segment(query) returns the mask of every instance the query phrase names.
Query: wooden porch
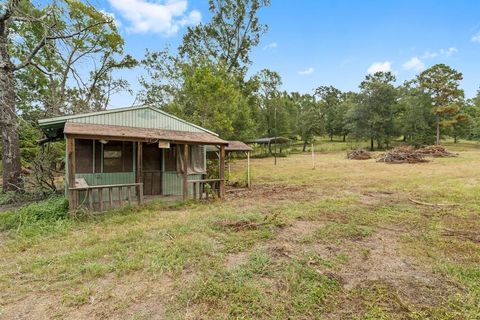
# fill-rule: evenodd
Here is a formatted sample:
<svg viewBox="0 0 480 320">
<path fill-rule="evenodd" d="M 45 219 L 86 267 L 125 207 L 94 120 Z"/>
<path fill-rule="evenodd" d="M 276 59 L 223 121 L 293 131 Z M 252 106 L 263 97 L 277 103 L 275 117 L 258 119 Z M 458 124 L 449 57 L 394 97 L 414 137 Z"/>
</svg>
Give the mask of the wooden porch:
<svg viewBox="0 0 480 320">
<path fill-rule="evenodd" d="M 70 127 L 68 122 L 65 127 L 67 162 L 67 195 L 72 213 L 81 207 L 94 211 L 104 211 L 127 204 L 142 204 L 145 196 L 163 196 L 165 187 L 176 189 L 176 196 L 180 196 L 182 200 L 207 198 L 211 196 L 223 198 L 225 194 L 225 150 L 227 142 L 209 134 L 182 132 L 176 136 L 174 131 L 169 131 L 168 136 L 158 134 L 154 140 L 151 135 L 153 130 L 147 130 L 140 128 L 130 128 L 124 131 L 116 126 L 103 133 L 96 125 L 74 124 Z M 191 162 L 194 150 L 198 153 L 198 146 L 215 145 L 219 147 L 220 158 L 218 179 L 206 179 L 205 174 L 191 173 Z M 91 177 L 101 177 L 120 175 L 127 176 L 135 180 L 124 183 L 102 183 L 103 179 L 98 179 L 93 182 Z M 175 165 L 175 171 L 165 171 L 167 150 L 172 148 L 170 152 L 176 157 L 168 160 Z M 161 168 L 152 156 L 156 149 L 161 149 Z M 106 155 L 124 157 L 125 152 L 132 160 L 107 160 Z M 113 142 L 123 142 L 121 151 L 116 151 L 108 147 L 116 144 Z M 111 169 L 124 168 L 129 172 L 103 172 Z M 91 159 L 93 152 L 92 168 L 85 165 L 86 159 Z M 88 144 L 92 140 L 92 152 L 88 151 Z M 101 156 L 95 155 L 95 150 L 101 150 Z M 95 168 L 96 163 L 100 163 L 102 168 Z M 79 167 L 88 172 L 78 172 Z M 153 183 L 159 183 L 159 187 L 153 187 Z M 102 126 L 104 132 L 106 126 Z M 88 152 L 80 152 L 84 149 Z"/>
</svg>

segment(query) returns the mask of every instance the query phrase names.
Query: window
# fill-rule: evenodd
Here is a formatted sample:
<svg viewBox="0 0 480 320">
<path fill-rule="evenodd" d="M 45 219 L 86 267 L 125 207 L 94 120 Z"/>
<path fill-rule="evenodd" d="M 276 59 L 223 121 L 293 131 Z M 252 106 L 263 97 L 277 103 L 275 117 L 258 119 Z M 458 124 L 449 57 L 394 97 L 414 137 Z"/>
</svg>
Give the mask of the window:
<svg viewBox="0 0 480 320">
<path fill-rule="evenodd" d="M 75 171 L 78 173 L 93 173 L 93 140 L 77 139 L 79 140 L 75 140 L 75 167 L 76 165 Z"/>
<path fill-rule="evenodd" d="M 118 172 L 129 172 L 133 171 L 133 142 L 111 141 L 103 145 L 103 172 L 107 173 Z"/>
</svg>

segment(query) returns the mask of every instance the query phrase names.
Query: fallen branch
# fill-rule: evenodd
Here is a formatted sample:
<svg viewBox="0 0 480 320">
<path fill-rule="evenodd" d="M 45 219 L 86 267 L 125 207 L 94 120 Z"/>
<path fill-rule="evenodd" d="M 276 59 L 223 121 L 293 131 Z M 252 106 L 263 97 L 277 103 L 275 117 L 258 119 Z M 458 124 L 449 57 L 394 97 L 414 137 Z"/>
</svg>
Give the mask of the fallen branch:
<svg viewBox="0 0 480 320">
<path fill-rule="evenodd" d="M 416 200 L 412 198 L 409 198 L 409 202 L 410 201 L 416 204 L 421 205 L 435 207 L 451 207 L 460 206 L 460 204 L 454 203 L 450 204 L 444 203 L 439 203 L 437 204 L 424 202 Z"/>
<path fill-rule="evenodd" d="M 444 236 L 450 236 L 458 238 L 465 240 L 468 240 L 476 243 L 480 243 L 480 234 L 473 232 L 461 231 L 457 231 L 449 229 L 445 229 L 440 233 Z"/>
</svg>

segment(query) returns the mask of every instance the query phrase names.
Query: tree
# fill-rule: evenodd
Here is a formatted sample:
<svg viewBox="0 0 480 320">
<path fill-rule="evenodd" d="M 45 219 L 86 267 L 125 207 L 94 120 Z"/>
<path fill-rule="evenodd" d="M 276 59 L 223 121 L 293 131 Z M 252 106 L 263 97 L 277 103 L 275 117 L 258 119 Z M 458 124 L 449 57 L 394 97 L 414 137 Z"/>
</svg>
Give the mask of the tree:
<svg viewBox="0 0 480 320">
<path fill-rule="evenodd" d="M 251 63 L 249 56 L 251 49 L 259 44 L 261 36 L 267 31 L 267 26 L 260 23 L 257 14 L 259 9 L 270 4 L 270 0 L 209 0 L 209 9 L 212 14 L 212 18 L 210 22 L 206 24 L 200 24 L 194 27 L 189 27 L 184 36 L 182 45 L 178 48 L 181 56 L 192 60 L 201 59 L 208 59 L 225 65 L 228 72 L 235 70 L 240 70 L 245 71 L 244 66 Z"/>
<path fill-rule="evenodd" d="M 55 52 L 55 41 L 67 41 L 96 28 L 112 25 L 112 20 L 99 12 L 91 6 L 75 1 L 55 2 L 43 8 L 38 8 L 32 5 L 30 1 L 10 0 L 0 6 L 0 85 L 2 89 L 0 93 L 0 101 L 1 105 L 0 122 L 3 140 L 2 158 L 3 164 L 3 191 L 24 189 L 21 177 L 21 165 L 17 115 L 17 80 L 16 75 L 22 72 L 27 68 L 35 68 L 37 75 L 41 73 L 48 74 L 42 65 L 50 64 L 48 57 Z M 80 19 L 84 19 L 84 25 L 76 24 Z"/>
<path fill-rule="evenodd" d="M 453 125 L 457 121 L 454 117 L 458 111 L 463 101 L 464 95 L 463 90 L 459 89 L 460 82 L 463 78 L 463 74 L 444 64 L 437 64 L 424 71 L 417 77 L 421 88 L 432 97 L 433 108 L 436 118 L 436 144 L 440 144 L 441 127 L 447 128 Z"/>
<path fill-rule="evenodd" d="M 315 135 L 321 135 L 325 131 L 324 117 L 321 106 L 315 99 L 313 96 L 307 94 L 305 95 L 293 94 L 294 99 L 298 102 L 300 108 L 300 112 L 298 124 L 298 132 L 303 142 L 303 151 L 305 151 L 308 144 L 312 142 Z"/>
<path fill-rule="evenodd" d="M 337 107 L 340 105 L 342 92 L 334 87 L 332 86 L 319 86 L 315 91 L 315 96 L 318 97 L 323 110 L 325 126 L 326 133 L 328 134 L 331 140 L 333 140 L 333 136 L 342 134 L 343 126 L 342 115 Z"/>
<path fill-rule="evenodd" d="M 341 94 L 339 106 L 338 104 L 337 109 L 334 125 L 336 132 L 342 136 L 342 141 L 345 142 L 346 140 L 346 136 L 350 133 L 350 129 L 348 123 L 348 115 L 353 108 L 355 107 L 357 99 L 357 94 L 353 92 L 346 92 Z"/>
<path fill-rule="evenodd" d="M 480 90 L 478 90 L 476 96 L 468 101 L 468 107 L 467 112 L 470 116 L 472 120 L 471 131 L 470 136 L 469 138 L 477 140 L 480 140 Z"/>
<path fill-rule="evenodd" d="M 432 144 L 435 139 L 435 115 L 431 107 L 432 105 L 432 98 L 419 87 L 417 81 L 407 81 L 399 89 L 399 108 L 398 121 L 400 128 L 400 133 L 404 135 L 404 140 L 410 144 L 417 146 Z"/>
<path fill-rule="evenodd" d="M 281 86 L 282 82 L 280 75 L 276 72 L 268 69 L 264 69 L 253 76 L 258 85 L 258 89 L 257 94 L 258 94 L 260 107 L 262 118 L 259 124 L 258 130 L 270 137 L 278 135 L 277 128 L 277 115 L 278 107 L 279 87 Z"/>
<path fill-rule="evenodd" d="M 376 147 L 381 148 L 384 142 L 388 148 L 392 138 L 398 134 L 398 129 L 395 122 L 397 91 L 393 84 L 395 78 L 391 72 L 378 72 L 372 75 L 367 75 L 365 79 L 360 85 L 361 90 L 359 94 L 357 103 L 349 114 L 350 128 L 353 134 L 357 138 L 368 138 L 370 141 L 370 149 L 374 151 L 374 141 L 378 142 Z"/>
</svg>

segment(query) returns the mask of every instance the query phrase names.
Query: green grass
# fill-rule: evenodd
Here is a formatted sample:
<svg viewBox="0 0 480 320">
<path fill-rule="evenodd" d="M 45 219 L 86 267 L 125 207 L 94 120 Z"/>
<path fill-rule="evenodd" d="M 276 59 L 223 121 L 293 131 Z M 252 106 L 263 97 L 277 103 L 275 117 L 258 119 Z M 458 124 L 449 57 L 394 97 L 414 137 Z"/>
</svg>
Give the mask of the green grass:
<svg viewBox="0 0 480 320">
<path fill-rule="evenodd" d="M 93 216 L 82 215 L 74 219 L 67 216 L 65 199 L 57 198 L 0 214 L 0 316 L 7 318 L 23 315 L 38 318 L 153 318 L 158 315 L 170 319 L 223 319 L 227 318 L 298 319 L 475 319 L 480 313 L 480 246 L 464 235 L 477 235 L 480 228 L 480 151 L 475 144 L 464 143 L 451 148 L 460 153 L 458 158 L 435 159 L 429 163 L 414 165 L 390 165 L 373 161 L 346 161 L 344 151 L 316 153 L 316 168 L 312 169 L 310 154 L 301 154 L 280 158 L 275 167 L 271 158 L 252 160 L 254 191 L 243 197 L 205 203 L 170 204 L 159 201 Z M 238 230 L 222 226 L 219 221 L 256 221 L 258 228 Z M 454 207 L 438 208 L 413 204 L 409 198 L 432 203 L 456 203 Z M 245 165 L 244 159 L 232 163 L 232 176 L 243 177 Z M 268 191 L 263 185 L 279 186 L 275 192 Z M 434 284 L 430 288 L 417 279 L 425 279 Z"/>
</svg>

